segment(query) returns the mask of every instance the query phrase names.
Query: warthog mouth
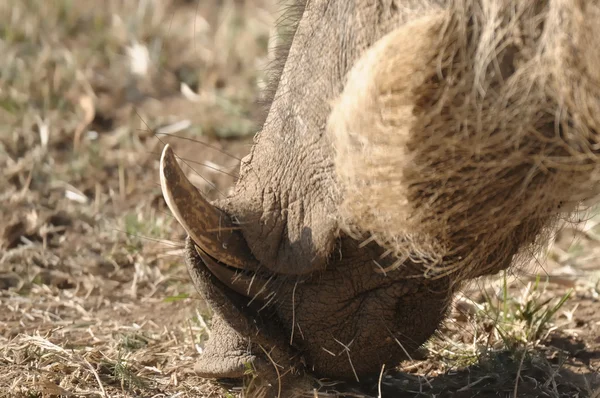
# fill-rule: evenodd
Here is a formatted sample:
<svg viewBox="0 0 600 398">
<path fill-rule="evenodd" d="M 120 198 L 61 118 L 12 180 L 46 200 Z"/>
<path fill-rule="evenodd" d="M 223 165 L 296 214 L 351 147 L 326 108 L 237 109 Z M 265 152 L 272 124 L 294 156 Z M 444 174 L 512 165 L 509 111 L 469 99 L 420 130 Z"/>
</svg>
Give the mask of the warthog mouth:
<svg viewBox="0 0 600 398">
<path fill-rule="evenodd" d="M 166 146 L 161 157 L 160 177 L 164 198 L 172 213 L 188 234 L 186 251 L 188 269 L 196 287 L 211 307 L 236 333 L 263 347 L 276 348 L 278 364 L 296 368 L 307 366 L 310 371 L 330 377 L 346 378 L 356 372 L 365 375 L 379 371 L 381 363 L 394 363 L 405 357 L 428 338 L 442 319 L 448 305 L 448 280 L 426 281 L 410 278 L 422 273 L 418 265 L 406 263 L 402 274 L 377 272 L 373 260 L 379 259 L 385 269 L 395 261 L 391 258 L 381 259 L 385 250 L 377 244 L 364 245 L 350 237 L 339 238 L 339 254 L 333 254 L 331 266 L 325 270 L 301 277 L 275 273 L 260 264 L 253 256 L 239 228 L 226 213 L 209 203 L 191 183 L 180 168 L 171 147 Z M 363 361 L 354 363 L 340 349 L 340 341 L 345 350 L 352 344 L 352 357 Z M 215 349 L 223 357 L 232 357 L 216 342 Z"/>
<path fill-rule="evenodd" d="M 214 276 L 228 288 L 241 295 L 255 301 L 263 302 L 267 300 L 269 295 L 267 288 L 268 284 L 277 278 L 276 275 L 265 272 L 260 272 L 249 270 L 245 270 L 229 266 L 219 261 L 208 254 L 195 243 L 194 249 L 206 267 L 211 273 Z"/>
<path fill-rule="evenodd" d="M 204 265 L 210 272 L 214 276 L 228 288 L 239 294 L 252 300 L 263 301 L 268 297 L 267 285 L 275 279 L 276 275 L 265 271 L 251 255 L 244 239 L 232 220 L 224 213 L 209 203 L 187 178 L 179 166 L 174 153 L 170 146 L 166 145 L 163 151 L 160 162 L 160 178 L 163 195 L 167 204 L 175 218 L 186 231 L 193 242 L 197 253 Z"/>
</svg>

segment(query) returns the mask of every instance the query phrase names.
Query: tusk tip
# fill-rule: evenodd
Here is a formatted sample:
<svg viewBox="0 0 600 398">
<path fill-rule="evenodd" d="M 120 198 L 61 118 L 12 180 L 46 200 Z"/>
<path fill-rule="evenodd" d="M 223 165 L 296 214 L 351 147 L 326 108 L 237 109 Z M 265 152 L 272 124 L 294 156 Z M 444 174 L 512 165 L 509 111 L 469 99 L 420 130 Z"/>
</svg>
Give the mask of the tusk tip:
<svg viewBox="0 0 600 398">
<path fill-rule="evenodd" d="M 166 143 L 161 155 L 159 169 L 161 190 L 166 203 L 174 217 L 175 217 L 180 224 L 184 225 L 180 216 L 175 200 L 173 191 L 174 185 L 173 177 L 177 176 L 179 169 L 174 152 L 170 145 Z"/>
<path fill-rule="evenodd" d="M 176 162 L 175 155 L 173 150 L 169 144 L 166 144 L 163 149 L 161 156 L 160 162 L 160 166 L 161 174 L 164 174 L 165 169 L 169 169 L 173 164 L 173 162 Z"/>
</svg>

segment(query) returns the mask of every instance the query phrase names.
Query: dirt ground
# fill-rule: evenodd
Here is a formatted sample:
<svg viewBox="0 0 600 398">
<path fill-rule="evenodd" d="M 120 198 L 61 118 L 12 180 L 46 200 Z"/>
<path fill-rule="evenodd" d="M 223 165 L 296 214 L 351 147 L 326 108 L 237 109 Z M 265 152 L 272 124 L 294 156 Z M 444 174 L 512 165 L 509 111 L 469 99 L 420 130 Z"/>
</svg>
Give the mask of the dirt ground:
<svg viewBox="0 0 600 398">
<path fill-rule="evenodd" d="M 0 397 L 225 397 L 252 396 L 251 382 L 221 384 L 196 377 L 192 367 L 210 333 L 210 314 L 190 284 L 181 256 L 184 233 L 169 213 L 158 186 L 158 155 L 167 141 L 189 165 L 189 178 L 212 199 L 224 195 L 236 179 L 240 158 L 248 152 L 256 127 L 257 99 L 268 60 L 268 48 L 276 14 L 275 0 L 105 0 L 101 3 L 88 0 L 2 0 L 0 10 Z M 445 326 L 415 357 L 377 379 L 350 386 L 314 380 L 314 388 L 299 392 L 308 397 L 600 397 L 600 217 L 594 208 L 579 216 L 587 220 L 576 226 L 565 224 L 549 251 L 524 269 L 476 282 L 465 288 Z"/>
</svg>

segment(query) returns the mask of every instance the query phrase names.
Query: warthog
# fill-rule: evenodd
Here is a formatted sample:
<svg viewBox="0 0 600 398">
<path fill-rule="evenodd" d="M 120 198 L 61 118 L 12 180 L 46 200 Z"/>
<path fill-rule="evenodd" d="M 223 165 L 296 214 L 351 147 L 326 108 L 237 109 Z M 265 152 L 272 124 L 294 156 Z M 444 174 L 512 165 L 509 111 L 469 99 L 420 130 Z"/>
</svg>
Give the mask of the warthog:
<svg viewBox="0 0 600 398">
<path fill-rule="evenodd" d="M 297 2 L 291 13 L 298 16 L 288 46 L 277 50 L 282 67 L 274 72 L 270 110 L 250 154 L 242 162 L 239 181 L 229 198 L 209 204 L 186 178 L 168 146 L 161 157 L 161 182 L 166 202 L 188 234 L 187 262 L 194 284 L 215 313 L 210 339 L 197 369 L 205 377 L 242 377 L 247 362 L 259 369 L 274 362 L 286 369 L 304 370 L 323 377 L 349 380 L 380 372 L 382 365 L 391 366 L 406 358 L 437 330 L 463 281 L 502 270 L 530 256 L 542 243 L 560 215 L 572 212 L 577 204 L 597 195 L 600 109 L 600 48 L 595 42 L 600 35 L 600 2 L 577 0 L 313 0 Z"/>
</svg>

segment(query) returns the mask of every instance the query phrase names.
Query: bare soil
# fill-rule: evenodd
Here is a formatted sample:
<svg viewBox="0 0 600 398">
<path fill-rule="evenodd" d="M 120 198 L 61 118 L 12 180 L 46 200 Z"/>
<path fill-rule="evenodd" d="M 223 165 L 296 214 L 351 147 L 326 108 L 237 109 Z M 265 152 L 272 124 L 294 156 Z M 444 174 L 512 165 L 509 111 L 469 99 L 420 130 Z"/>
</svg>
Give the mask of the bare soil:
<svg viewBox="0 0 600 398">
<path fill-rule="evenodd" d="M 166 141 L 186 163 L 191 180 L 212 199 L 225 194 L 235 181 L 240 159 L 249 151 L 259 108 L 255 105 L 261 84 L 276 7 L 271 1 L 106 0 L 102 2 L 59 0 L 5 0 L 0 3 L 0 247 L 0 396 L 20 397 L 97 396 L 102 397 L 218 397 L 253 396 L 248 384 L 220 383 L 199 378 L 192 369 L 210 332 L 210 313 L 190 284 L 181 255 L 184 233 L 169 213 L 158 187 L 158 156 Z M 387 371 L 382 377 L 351 386 L 312 380 L 314 390 L 298 391 L 305 396 L 469 397 L 600 397 L 600 217 L 591 209 L 588 221 L 575 227 L 566 224 L 547 254 L 524 270 L 477 281 L 466 287 L 445 327 L 415 358 Z"/>
</svg>

